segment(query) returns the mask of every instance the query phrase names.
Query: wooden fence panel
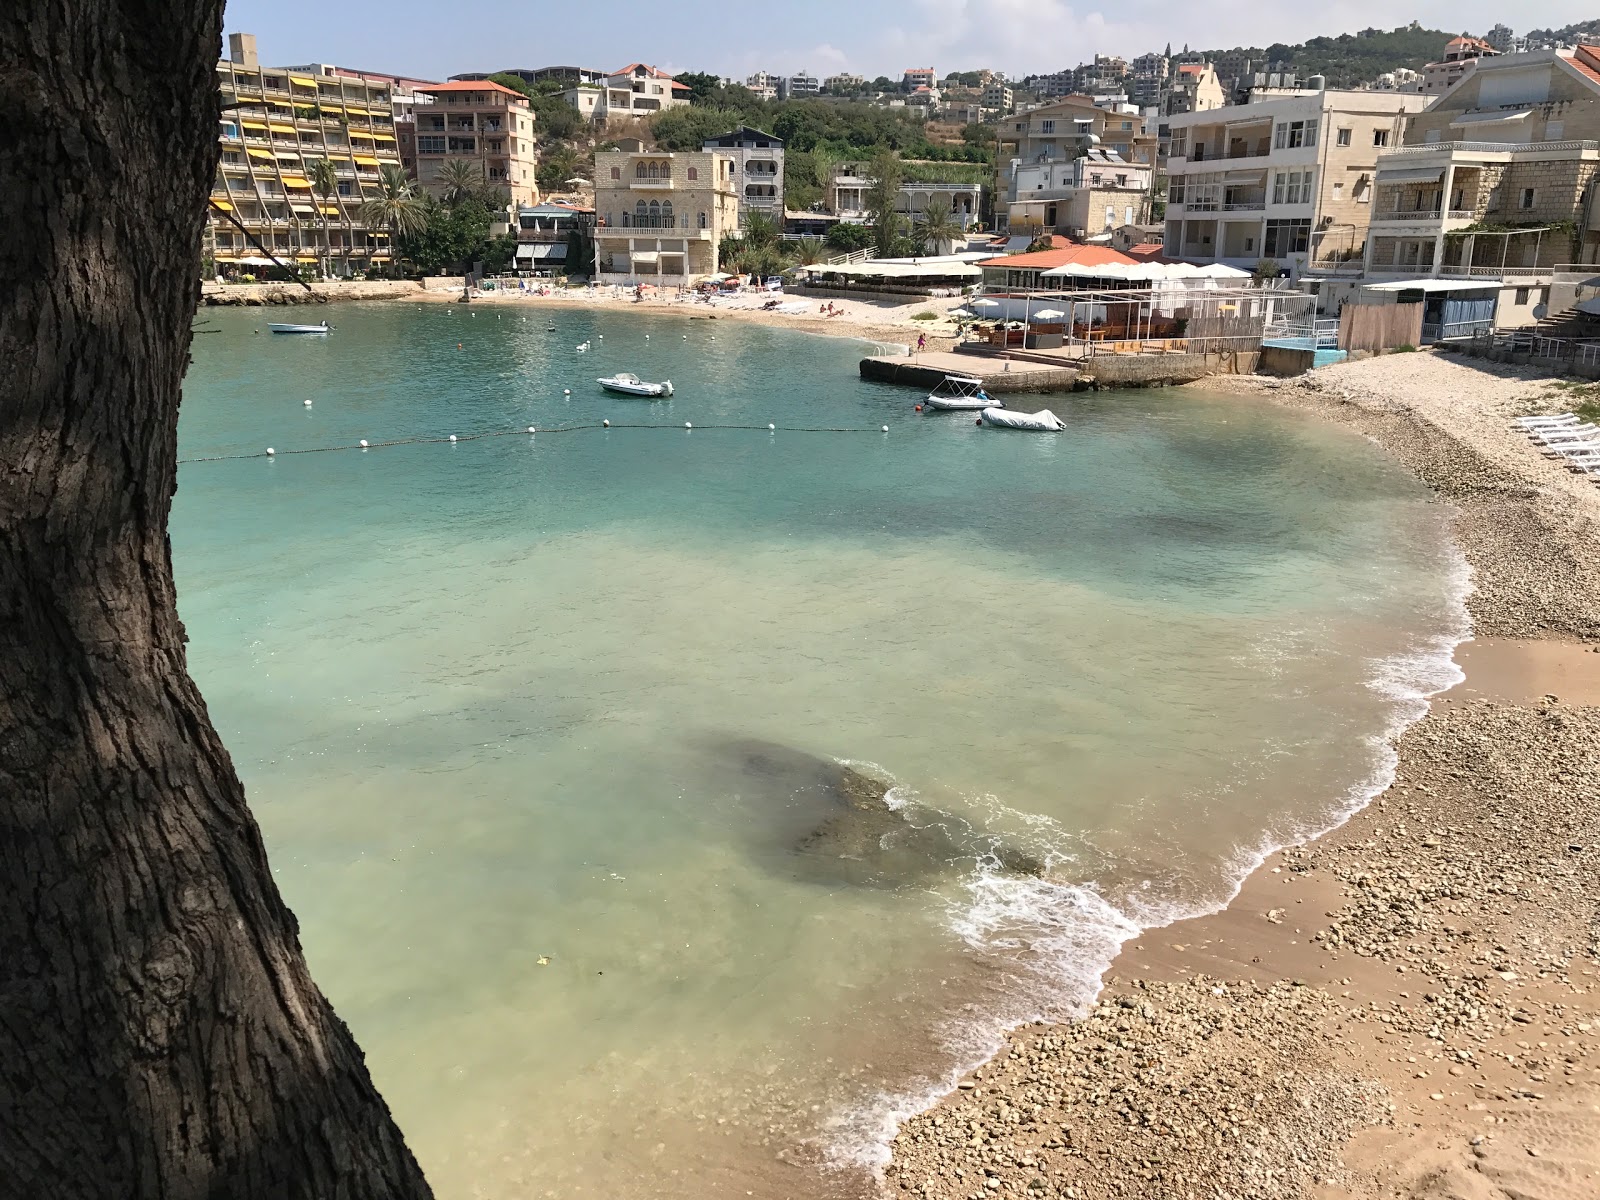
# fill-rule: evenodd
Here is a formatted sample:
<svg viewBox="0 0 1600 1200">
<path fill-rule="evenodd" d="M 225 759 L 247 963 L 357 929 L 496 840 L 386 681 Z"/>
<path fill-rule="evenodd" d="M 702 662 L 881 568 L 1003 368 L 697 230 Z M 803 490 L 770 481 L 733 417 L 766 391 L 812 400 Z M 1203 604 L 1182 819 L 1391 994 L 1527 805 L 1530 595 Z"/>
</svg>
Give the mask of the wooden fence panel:
<svg viewBox="0 0 1600 1200">
<path fill-rule="evenodd" d="M 1379 351 L 1404 345 L 1419 346 L 1421 341 L 1424 306 L 1420 303 L 1405 304 L 1346 304 L 1340 313 L 1339 348 L 1347 351 L 1354 350 Z"/>
</svg>

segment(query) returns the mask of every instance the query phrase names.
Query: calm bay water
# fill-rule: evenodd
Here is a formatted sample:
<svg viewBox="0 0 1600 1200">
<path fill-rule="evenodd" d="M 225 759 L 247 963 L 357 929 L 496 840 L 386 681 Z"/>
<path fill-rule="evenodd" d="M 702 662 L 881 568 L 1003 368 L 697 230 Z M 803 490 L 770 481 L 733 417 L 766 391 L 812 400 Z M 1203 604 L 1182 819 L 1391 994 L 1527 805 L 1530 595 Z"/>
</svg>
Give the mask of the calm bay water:
<svg viewBox="0 0 1600 1200">
<path fill-rule="evenodd" d="M 1016 1020 L 1069 1013 L 1092 994 L 1117 945 L 1141 926 L 1220 904 L 1264 850 L 1330 825 L 1364 798 L 1386 770 L 1385 734 L 1419 712 L 1418 695 L 1452 681 L 1465 575 L 1423 490 L 1359 438 L 1254 403 L 1181 390 L 1073 396 L 1057 405 L 1071 429 L 1054 437 L 976 429 L 966 417 L 915 415 L 913 393 L 857 379 L 862 344 L 718 322 L 527 308 L 352 306 L 333 309 L 331 338 L 269 337 L 261 312 L 208 310 L 188 383 L 179 436 L 185 458 L 278 448 L 279 459 L 183 465 L 172 535 L 192 667 L 239 767 L 318 979 L 365 1046 L 373 1073 L 442 1197 L 812 1195 L 858 1187 L 897 1111 L 917 1105 Z M 839 810 L 822 784 L 842 761 L 894 784 L 890 831 L 833 839 Z M 587 422 L 665 425 L 290 456 L 303 447 Z M 617 369 L 675 381 L 677 396 L 663 405 L 603 397 L 592 380 Z M 767 422 L 873 431 L 767 434 Z M 1006 870 L 1019 856 L 1048 865 L 1042 878 Z"/>
</svg>

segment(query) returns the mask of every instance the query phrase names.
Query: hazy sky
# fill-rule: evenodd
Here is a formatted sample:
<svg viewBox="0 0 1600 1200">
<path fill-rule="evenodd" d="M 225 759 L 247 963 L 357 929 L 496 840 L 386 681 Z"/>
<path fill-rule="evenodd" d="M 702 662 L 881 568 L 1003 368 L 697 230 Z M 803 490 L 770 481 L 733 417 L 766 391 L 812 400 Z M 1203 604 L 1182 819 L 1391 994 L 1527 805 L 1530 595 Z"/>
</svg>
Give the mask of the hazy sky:
<svg viewBox="0 0 1600 1200">
<path fill-rule="evenodd" d="M 274 65 L 319 62 L 434 78 L 467 71 L 568 64 L 610 70 L 641 59 L 670 71 L 699 70 L 740 77 L 760 68 L 787 73 L 806 68 L 820 77 L 840 70 L 897 78 L 906 67 L 931 66 L 942 72 L 990 67 L 1015 76 L 1070 67 L 1098 52 L 1132 55 L 1171 44 L 1207 48 L 1295 41 L 1370 27 L 1391 28 L 1415 20 L 1428 28 L 1481 34 L 1510 12 L 1505 4 L 1473 0 L 1421 0 L 1408 6 L 1372 0 L 1353 0 L 1301 7 L 1242 0 L 1179 3 L 1174 0 L 1123 0 L 1102 7 L 1051 0 L 687 0 L 664 4 L 659 0 L 472 0 L 445 6 L 431 0 L 229 0 L 226 29 L 256 33 L 263 63 Z M 1550 0 L 1515 11 L 1529 15 L 1509 21 L 1519 31 L 1563 26 L 1595 15 L 1592 2 Z"/>
</svg>

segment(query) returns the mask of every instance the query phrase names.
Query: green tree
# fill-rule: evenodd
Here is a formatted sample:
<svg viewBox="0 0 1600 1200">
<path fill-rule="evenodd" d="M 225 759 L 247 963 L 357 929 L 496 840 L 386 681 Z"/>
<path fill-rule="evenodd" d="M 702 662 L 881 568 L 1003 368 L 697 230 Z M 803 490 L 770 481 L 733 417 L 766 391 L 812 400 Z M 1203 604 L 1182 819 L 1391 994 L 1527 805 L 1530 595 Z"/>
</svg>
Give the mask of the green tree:
<svg viewBox="0 0 1600 1200">
<path fill-rule="evenodd" d="M 757 250 L 767 250 L 778 246 L 781 240 L 781 232 L 773 218 L 762 211 L 750 211 L 745 218 L 743 240 L 748 247 Z"/>
<path fill-rule="evenodd" d="M 550 148 L 541 156 L 537 170 L 537 180 L 541 188 L 547 191 L 566 190 L 566 181 L 577 176 L 583 165 L 582 159 L 573 147 L 565 145 L 557 145 Z"/>
<path fill-rule="evenodd" d="M 488 81 L 508 88 L 530 97 L 534 94 L 531 86 L 521 76 L 508 72 L 498 72 L 488 76 Z"/>
<path fill-rule="evenodd" d="M 873 243 L 873 232 L 868 226 L 841 222 L 828 230 L 823 239 L 825 247 L 840 253 L 852 253 L 866 248 Z"/>
<path fill-rule="evenodd" d="M 543 92 L 537 92 L 529 99 L 535 119 L 535 131 L 546 144 L 555 141 L 573 141 L 586 129 L 585 119 L 562 95 Z"/>
<path fill-rule="evenodd" d="M 480 164 L 461 158 L 455 158 L 446 161 L 436 172 L 432 181 L 440 187 L 440 197 L 446 205 L 453 207 L 468 199 L 480 197 L 486 181 Z"/>
<path fill-rule="evenodd" d="M 924 253 L 932 255 L 947 253 L 946 247 L 954 243 L 962 234 L 961 225 L 955 218 L 948 202 L 940 199 L 929 201 L 917 220 L 916 239 L 921 243 Z"/>
<path fill-rule="evenodd" d="M 486 259 L 492 240 L 489 235 L 493 214 L 476 196 L 461 200 L 453 206 L 441 204 L 429 197 L 422 202 L 423 221 L 420 227 L 405 234 L 400 240 L 400 251 L 423 273 L 456 272 L 464 269 L 477 259 Z"/>
<path fill-rule="evenodd" d="M 364 200 L 359 210 L 362 219 L 368 226 L 387 229 L 394 243 L 398 244 L 405 236 L 419 232 L 427 223 L 427 214 L 413 182 L 399 165 L 385 164 L 381 169 L 375 195 Z"/>
<path fill-rule="evenodd" d="M 681 72 L 673 78 L 677 82 L 685 85 L 690 89 L 689 96 L 691 104 L 701 104 L 722 89 L 722 81 L 717 75 L 701 72 Z"/>
<path fill-rule="evenodd" d="M 318 214 L 322 230 L 322 270 L 325 277 L 330 273 L 328 226 L 326 208 L 330 206 L 337 195 L 339 181 L 334 165 L 330 159 L 321 159 L 313 162 L 308 171 L 307 178 L 318 201 Z"/>
<path fill-rule="evenodd" d="M 875 230 L 876 247 L 879 257 L 889 257 L 893 240 L 900 231 L 900 222 L 895 210 L 903 177 L 902 167 L 898 156 L 888 149 L 881 149 L 873 158 L 868 169 L 871 182 L 864 199 L 865 209 Z"/>
<path fill-rule="evenodd" d="M 808 236 L 800 238 L 795 250 L 795 261 L 801 265 L 813 265 L 822 261 L 825 253 L 823 239 Z"/>
</svg>

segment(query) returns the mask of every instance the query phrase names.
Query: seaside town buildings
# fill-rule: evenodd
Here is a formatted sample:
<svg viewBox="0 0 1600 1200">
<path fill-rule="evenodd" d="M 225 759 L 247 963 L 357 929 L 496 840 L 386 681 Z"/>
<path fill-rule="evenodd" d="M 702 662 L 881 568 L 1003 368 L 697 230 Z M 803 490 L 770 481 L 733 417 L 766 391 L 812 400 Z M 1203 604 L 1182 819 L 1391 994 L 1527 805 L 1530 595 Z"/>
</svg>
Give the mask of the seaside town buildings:
<svg viewBox="0 0 1600 1200">
<path fill-rule="evenodd" d="M 983 185 L 975 183 L 946 181 L 942 182 L 904 182 L 899 188 L 895 208 L 896 213 L 913 218 L 933 207 L 946 207 L 963 230 L 977 222 L 982 213 Z M 860 224 L 868 221 L 867 196 L 875 181 L 867 164 L 859 161 L 846 161 L 834 165 L 826 192 L 825 204 L 826 210 L 845 223 Z"/>
<path fill-rule="evenodd" d="M 1018 112 L 1001 129 L 996 181 L 997 215 L 1012 233 L 1053 232 L 1103 240 L 1115 227 L 1148 222 L 1156 165 L 1157 137 L 1147 131 L 1144 116 L 1137 107 L 1113 101 L 1098 105 L 1089 97 L 1075 95 Z"/>
<path fill-rule="evenodd" d="M 645 150 L 637 139 L 628 139 L 619 150 L 596 152 L 596 226 L 594 232 L 596 278 L 605 283 L 641 282 L 664 285 L 684 285 L 718 271 L 720 239 L 739 228 L 738 155 L 729 151 L 671 152 Z"/>
<path fill-rule="evenodd" d="M 437 198 L 443 192 L 438 173 L 450 162 L 467 162 L 485 182 L 505 190 L 512 204 L 538 203 L 534 116 L 527 97 L 492 81 L 460 81 L 418 86 L 416 94 L 434 101 L 414 114 L 415 166 L 411 172 L 423 189 Z"/>
<path fill-rule="evenodd" d="M 659 112 L 690 104 L 689 88 L 673 79 L 671 75 L 647 64 L 633 63 L 607 75 L 598 83 L 577 82 L 563 92 L 563 98 L 582 115 L 597 125 L 652 116 Z"/>
<path fill-rule="evenodd" d="M 1440 61 L 1426 65 L 1422 73 L 1422 90 L 1425 94 L 1438 95 L 1448 91 L 1473 71 L 1478 65 L 1481 58 L 1499 55 L 1499 51 L 1485 40 L 1463 36 L 1449 40 Z"/>
<path fill-rule="evenodd" d="M 1365 244 L 1373 206 L 1374 176 L 1380 152 L 1400 144 L 1407 114 L 1419 112 L 1428 101 L 1419 95 L 1369 91 L 1337 91 L 1316 87 L 1289 94 L 1266 94 L 1255 102 L 1171 116 L 1167 164 L 1169 176 L 1165 244 L 1168 255 L 1199 264 L 1218 262 L 1248 269 L 1267 259 L 1298 275 L 1317 261 L 1358 259 Z"/>
<path fill-rule="evenodd" d="M 223 107 L 219 127 L 220 159 L 209 203 L 206 243 L 217 274 L 238 274 L 273 268 L 274 261 L 346 276 L 387 266 L 394 254 L 389 231 L 362 218 L 362 203 L 374 197 L 382 166 L 401 166 L 393 107 L 402 88 L 416 82 L 318 64 L 292 68 L 262 67 L 253 34 L 229 34 L 229 51 L 215 69 Z M 330 163 L 332 188 L 323 190 L 312 181 Z"/>
<path fill-rule="evenodd" d="M 727 133 L 705 140 L 702 150 L 726 152 L 734 158 L 734 182 L 738 197 L 739 226 L 743 227 L 751 213 L 758 212 L 769 218 L 781 229 L 784 222 L 784 163 L 785 145 L 783 140 L 761 130 L 741 126 Z"/>
</svg>

